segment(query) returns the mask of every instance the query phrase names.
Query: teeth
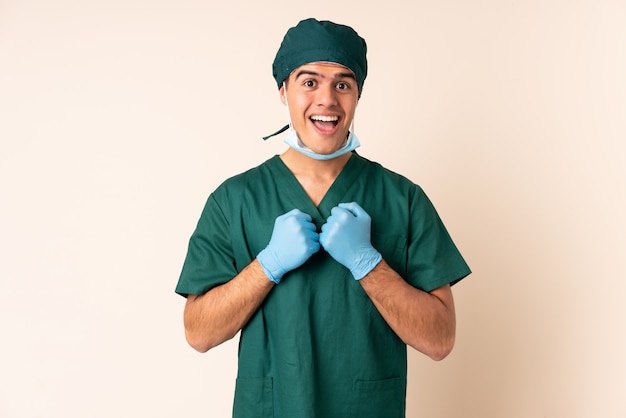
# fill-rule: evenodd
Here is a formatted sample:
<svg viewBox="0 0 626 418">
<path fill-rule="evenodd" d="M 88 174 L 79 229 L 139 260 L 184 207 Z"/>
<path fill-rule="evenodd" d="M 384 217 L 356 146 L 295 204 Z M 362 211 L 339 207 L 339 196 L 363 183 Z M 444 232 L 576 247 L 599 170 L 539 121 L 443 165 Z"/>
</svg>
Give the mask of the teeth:
<svg viewBox="0 0 626 418">
<path fill-rule="evenodd" d="M 336 116 L 328 116 L 316 115 L 311 117 L 312 120 L 320 121 L 325 122 L 333 122 L 338 120 L 338 117 Z"/>
</svg>

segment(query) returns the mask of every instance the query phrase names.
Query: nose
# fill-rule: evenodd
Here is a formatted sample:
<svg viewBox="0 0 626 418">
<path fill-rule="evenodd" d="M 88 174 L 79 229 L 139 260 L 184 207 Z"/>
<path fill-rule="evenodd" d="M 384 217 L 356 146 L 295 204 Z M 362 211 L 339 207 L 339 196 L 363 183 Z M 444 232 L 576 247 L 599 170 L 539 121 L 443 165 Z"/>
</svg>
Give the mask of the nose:
<svg viewBox="0 0 626 418">
<path fill-rule="evenodd" d="M 325 84 L 321 86 L 317 91 L 317 97 L 316 95 L 317 104 L 321 106 L 331 107 L 337 104 L 337 93 L 332 83 L 328 83 L 330 84 Z"/>
</svg>

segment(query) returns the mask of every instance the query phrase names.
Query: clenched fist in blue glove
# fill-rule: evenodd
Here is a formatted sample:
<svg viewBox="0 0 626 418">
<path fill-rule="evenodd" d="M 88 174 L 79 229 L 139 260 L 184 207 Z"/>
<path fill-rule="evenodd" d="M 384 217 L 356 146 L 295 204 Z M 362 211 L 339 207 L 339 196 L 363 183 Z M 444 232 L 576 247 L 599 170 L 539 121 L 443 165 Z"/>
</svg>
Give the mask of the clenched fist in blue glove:
<svg viewBox="0 0 626 418">
<path fill-rule="evenodd" d="M 322 247 L 337 261 L 349 269 L 356 280 L 360 280 L 370 272 L 382 259 L 381 255 L 371 244 L 371 218 L 356 202 L 341 203 L 331 211 L 331 215 L 322 227 L 322 231 L 319 236 L 319 241 Z"/>
<path fill-rule="evenodd" d="M 268 278 L 278 284 L 284 274 L 302 265 L 315 253 L 320 249 L 319 236 L 313 223 L 311 216 L 297 209 L 293 210 L 276 218 L 271 238 L 267 247 L 258 254 L 257 258 Z"/>
</svg>

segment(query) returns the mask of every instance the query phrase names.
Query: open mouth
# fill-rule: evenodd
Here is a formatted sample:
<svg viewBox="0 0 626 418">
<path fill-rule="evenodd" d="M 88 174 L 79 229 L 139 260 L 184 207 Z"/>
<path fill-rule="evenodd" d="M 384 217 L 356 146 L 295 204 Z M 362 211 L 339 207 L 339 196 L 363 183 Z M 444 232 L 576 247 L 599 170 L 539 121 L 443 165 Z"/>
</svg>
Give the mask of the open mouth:
<svg viewBox="0 0 626 418">
<path fill-rule="evenodd" d="M 339 116 L 333 116 L 315 115 L 310 117 L 310 119 L 316 127 L 318 129 L 324 132 L 328 132 L 332 131 L 337 127 L 339 120 Z"/>
</svg>

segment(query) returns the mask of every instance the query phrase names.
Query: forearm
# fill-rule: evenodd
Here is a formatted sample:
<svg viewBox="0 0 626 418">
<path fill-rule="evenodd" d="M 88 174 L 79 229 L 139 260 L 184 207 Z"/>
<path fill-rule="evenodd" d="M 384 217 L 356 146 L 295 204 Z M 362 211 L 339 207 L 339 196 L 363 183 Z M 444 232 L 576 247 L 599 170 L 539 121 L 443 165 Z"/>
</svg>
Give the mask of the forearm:
<svg viewBox="0 0 626 418">
<path fill-rule="evenodd" d="M 360 280 L 361 285 L 385 320 L 398 336 L 408 345 L 436 360 L 441 360 L 449 354 L 454 344 L 456 326 L 454 304 L 450 287 L 446 285 L 429 293 L 422 291 L 410 285 L 383 260 L 366 276 Z"/>
<path fill-rule="evenodd" d="M 258 262 L 254 260 L 235 277 L 227 283 L 216 287 L 201 296 L 189 295 L 184 312 L 184 318 L 185 332 L 188 343 L 197 351 L 204 352 L 234 337 L 245 325 L 267 296 L 275 284 L 269 280 Z"/>
</svg>

